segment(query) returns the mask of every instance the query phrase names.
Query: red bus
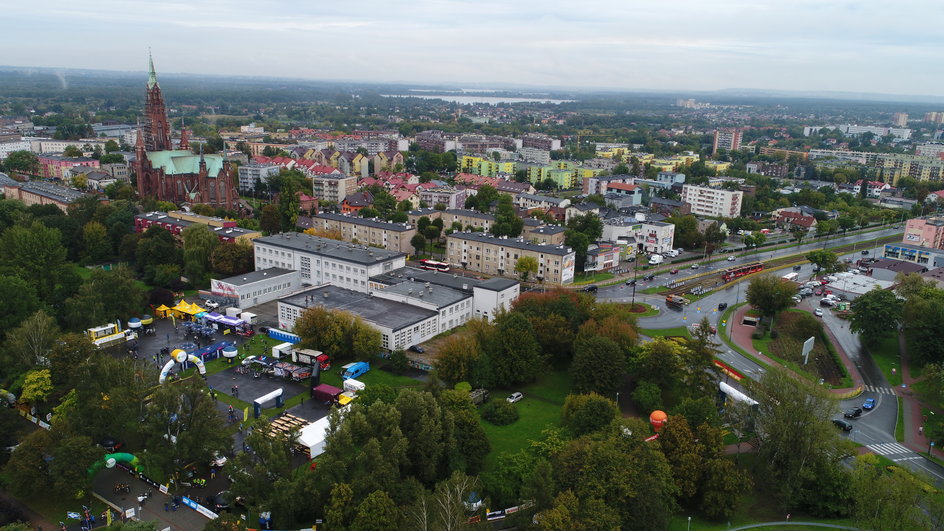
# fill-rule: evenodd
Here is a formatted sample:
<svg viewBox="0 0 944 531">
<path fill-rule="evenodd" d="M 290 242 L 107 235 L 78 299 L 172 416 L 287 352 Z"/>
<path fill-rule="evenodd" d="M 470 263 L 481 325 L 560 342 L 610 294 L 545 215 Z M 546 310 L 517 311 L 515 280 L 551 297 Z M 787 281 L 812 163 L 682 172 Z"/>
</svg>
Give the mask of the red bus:
<svg viewBox="0 0 944 531">
<path fill-rule="evenodd" d="M 419 262 L 419 268 L 427 270 L 432 270 L 444 272 L 448 272 L 450 269 L 450 264 L 433 260 L 426 259 Z"/>
<path fill-rule="evenodd" d="M 741 266 L 733 267 L 726 270 L 722 273 L 723 282 L 729 282 L 735 279 L 751 274 L 762 271 L 764 267 L 764 264 L 759 262 Z"/>
</svg>

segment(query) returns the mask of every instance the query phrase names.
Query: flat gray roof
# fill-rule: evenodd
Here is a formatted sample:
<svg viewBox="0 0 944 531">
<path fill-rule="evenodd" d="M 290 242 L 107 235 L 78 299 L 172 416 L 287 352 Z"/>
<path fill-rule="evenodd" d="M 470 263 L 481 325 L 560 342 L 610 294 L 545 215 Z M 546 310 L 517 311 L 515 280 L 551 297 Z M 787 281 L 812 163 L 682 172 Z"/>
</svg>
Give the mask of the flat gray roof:
<svg viewBox="0 0 944 531">
<path fill-rule="evenodd" d="M 521 193 L 518 197 L 532 200 L 536 201 L 545 202 L 553 204 L 559 204 L 567 199 L 565 198 L 559 198 L 526 193 Z"/>
<path fill-rule="evenodd" d="M 294 271 L 282 268 L 274 267 L 250 272 L 242 275 L 238 275 L 223 279 L 221 281 L 229 284 L 238 286 L 250 284 L 264 279 L 268 279 L 295 273 Z"/>
<path fill-rule="evenodd" d="M 411 278 L 417 281 L 426 282 L 459 290 L 471 292 L 474 287 L 483 281 L 473 278 L 466 277 L 453 273 L 441 272 L 433 270 L 425 270 L 407 266 L 408 267 L 399 268 L 370 278 L 371 281 L 389 286 L 409 281 Z"/>
<path fill-rule="evenodd" d="M 293 250 L 365 265 L 369 265 L 386 261 L 405 256 L 404 253 L 392 251 L 355 244 L 299 233 L 281 233 L 254 239 L 255 242 Z"/>
<path fill-rule="evenodd" d="M 366 294 L 330 285 L 324 285 L 315 288 L 295 293 L 279 300 L 279 302 L 305 309 L 318 306 L 338 310 L 347 311 L 359 316 L 369 322 L 396 331 L 414 325 L 437 315 L 436 311 L 424 309 L 404 303 L 373 297 Z"/>
<path fill-rule="evenodd" d="M 337 221 L 372 227 L 387 230 L 399 232 L 404 232 L 413 229 L 413 226 L 405 223 L 394 223 L 372 218 L 365 218 L 336 213 L 321 213 L 315 216 L 315 219 L 324 219 Z"/>
<path fill-rule="evenodd" d="M 495 218 L 492 214 L 484 213 L 475 210 L 467 209 L 447 209 L 442 212 L 449 214 L 460 216 L 471 217 L 482 219 L 486 219 L 494 221 Z"/>
<path fill-rule="evenodd" d="M 535 229 L 531 231 L 532 233 L 549 235 L 558 234 L 566 231 L 566 227 L 555 225 L 546 225 Z"/>
<path fill-rule="evenodd" d="M 474 241 L 487 244 L 500 245 L 506 247 L 529 250 L 541 253 L 564 256 L 573 252 L 569 247 L 563 246 L 547 245 L 535 244 L 520 238 L 499 238 L 487 233 L 469 232 L 456 232 L 446 238 L 453 238 Z"/>
<path fill-rule="evenodd" d="M 408 281 L 389 286 L 381 291 L 420 299 L 441 309 L 455 304 L 472 296 L 467 292 L 436 284 L 429 282 L 427 287 L 425 281 Z"/>
<path fill-rule="evenodd" d="M 480 283 L 475 287 L 496 291 L 504 291 L 520 283 L 514 280 L 498 277 L 493 277 Z"/>
</svg>

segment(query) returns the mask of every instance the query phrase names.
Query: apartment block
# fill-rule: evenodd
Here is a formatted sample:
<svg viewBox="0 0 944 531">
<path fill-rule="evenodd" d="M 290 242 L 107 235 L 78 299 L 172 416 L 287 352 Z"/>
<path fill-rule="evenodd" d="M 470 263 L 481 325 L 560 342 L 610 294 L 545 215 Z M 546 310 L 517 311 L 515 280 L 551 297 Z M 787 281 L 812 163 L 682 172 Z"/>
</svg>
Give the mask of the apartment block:
<svg viewBox="0 0 944 531">
<path fill-rule="evenodd" d="M 358 178 L 355 176 L 350 176 L 341 174 L 312 175 L 313 189 L 313 196 L 321 200 L 339 203 L 346 197 L 356 191 Z"/>
<path fill-rule="evenodd" d="M 472 271 L 493 275 L 515 277 L 514 269 L 519 258 L 523 256 L 532 256 L 537 260 L 539 267 L 537 274 L 532 277 L 549 284 L 556 285 L 571 284 L 574 278 L 575 264 L 575 254 L 573 250 L 562 245 L 554 245 L 536 244 L 521 238 L 496 237 L 489 234 L 461 232 L 447 236 L 447 258 L 449 263 L 461 264 L 463 268 Z"/>
<path fill-rule="evenodd" d="M 739 128 L 729 128 L 715 130 L 713 143 L 712 156 L 716 155 L 719 149 L 723 149 L 727 151 L 735 151 L 740 148 L 742 132 Z"/>
<path fill-rule="evenodd" d="M 238 184 L 240 192 L 250 192 L 254 191 L 258 183 L 267 183 L 270 178 L 279 174 L 280 169 L 279 166 L 268 164 L 250 164 L 238 167 Z"/>
<path fill-rule="evenodd" d="M 910 116 L 906 113 L 900 112 L 895 112 L 892 117 L 892 122 L 894 126 L 902 128 L 907 127 L 907 123 Z"/>
<path fill-rule="evenodd" d="M 552 151 L 561 149 L 561 141 L 544 134 L 536 133 L 528 133 L 521 136 L 522 147 L 534 148 L 548 151 Z"/>
<path fill-rule="evenodd" d="M 495 221 L 495 217 L 491 214 L 468 209 L 447 209 L 441 213 L 444 229 L 450 229 L 455 222 L 461 224 L 462 230 L 469 230 L 469 228 L 481 229 L 486 232 L 490 231 L 492 225 Z"/>
<path fill-rule="evenodd" d="M 928 247 L 938 249 L 944 249 L 944 218 L 936 217 L 929 217 L 927 218 L 914 218 L 907 221 L 902 241 L 904 243 L 924 247 Z"/>
<path fill-rule="evenodd" d="M 733 191 L 702 186 L 688 185 L 683 185 L 681 196 L 682 201 L 691 205 L 691 214 L 715 217 L 734 217 L 739 216 L 743 197 L 743 191 Z"/>
<path fill-rule="evenodd" d="M 397 252 L 410 253 L 414 250 L 409 242 L 416 233 L 416 228 L 412 225 L 405 223 L 395 223 L 335 213 L 321 213 L 313 218 L 314 225 L 320 229 L 340 232 L 343 241 L 361 244 Z"/>
<path fill-rule="evenodd" d="M 467 190 L 459 190 L 452 188 L 436 188 L 426 189 L 420 192 L 420 200 L 432 207 L 438 204 L 443 204 L 448 209 L 458 209 L 464 207 L 467 194 Z"/>
</svg>

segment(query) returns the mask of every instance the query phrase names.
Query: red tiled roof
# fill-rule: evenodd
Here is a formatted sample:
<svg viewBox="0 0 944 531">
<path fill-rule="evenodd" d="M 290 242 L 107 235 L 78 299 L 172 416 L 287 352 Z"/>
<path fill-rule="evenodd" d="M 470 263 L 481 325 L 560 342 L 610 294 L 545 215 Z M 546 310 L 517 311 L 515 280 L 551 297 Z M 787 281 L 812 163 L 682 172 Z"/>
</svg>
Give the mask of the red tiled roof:
<svg viewBox="0 0 944 531">
<path fill-rule="evenodd" d="M 607 183 L 607 189 L 615 189 L 619 190 L 632 191 L 638 189 L 637 185 L 624 183 Z"/>
</svg>

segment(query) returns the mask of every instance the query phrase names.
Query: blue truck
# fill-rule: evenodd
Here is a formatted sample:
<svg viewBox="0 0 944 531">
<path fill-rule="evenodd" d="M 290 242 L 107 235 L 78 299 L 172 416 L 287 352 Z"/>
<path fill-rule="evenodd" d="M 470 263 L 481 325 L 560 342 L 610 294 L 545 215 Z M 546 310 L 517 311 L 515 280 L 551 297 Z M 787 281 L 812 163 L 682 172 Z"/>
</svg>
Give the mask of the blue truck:
<svg viewBox="0 0 944 531">
<path fill-rule="evenodd" d="M 358 377 L 370 370 L 370 366 L 368 362 L 356 362 L 347 364 L 342 367 L 342 375 L 341 373 L 342 380 L 345 380 Z"/>
</svg>

